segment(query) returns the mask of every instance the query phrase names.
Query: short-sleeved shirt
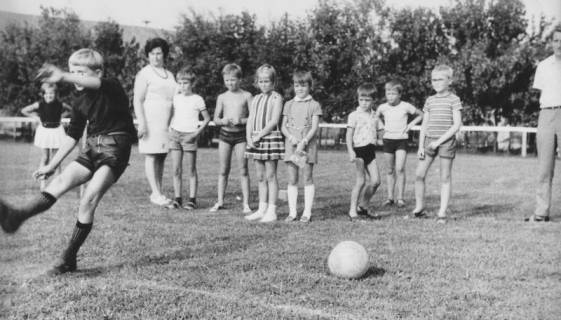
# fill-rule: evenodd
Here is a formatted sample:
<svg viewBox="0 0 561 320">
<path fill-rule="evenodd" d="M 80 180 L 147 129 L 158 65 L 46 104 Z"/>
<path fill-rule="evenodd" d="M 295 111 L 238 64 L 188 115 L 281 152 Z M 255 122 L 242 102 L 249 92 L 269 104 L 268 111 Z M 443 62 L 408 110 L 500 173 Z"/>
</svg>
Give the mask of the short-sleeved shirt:
<svg viewBox="0 0 561 320">
<path fill-rule="evenodd" d="M 354 129 L 353 138 L 353 147 L 360 147 L 365 146 L 369 144 L 374 144 L 376 140 L 377 120 L 374 112 L 370 111 L 364 111 L 358 108 L 350 114 L 349 113 L 347 127 Z"/>
<path fill-rule="evenodd" d="M 561 62 L 552 55 L 539 63 L 536 70 L 533 84 L 533 88 L 541 90 L 540 97 L 540 107 L 543 108 L 548 107 L 561 106 L 561 66 Z"/>
<path fill-rule="evenodd" d="M 408 114 L 416 114 L 416 108 L 408 102 L 401 101 L 398 105 L 393 106 L 388 103 L 384 103 L 378 107 L 377 112 L 383 116 L 384 128 L 384 132 L 383 139 L 408 139 L 408 134 L 405 130 L 407 126 L 408 120 Z"/>
<path fill-rule="evenodd" d="M 453 125 L 453 111 L 461 110 L 462 106 L 459 97 L 452 93 L 449 93 L 443 96 L 434 95 L 429 97 L 426 101 L 423 110 L 424 112 L 428 112 L 429 116 L 426 136 L 433 138 L 438 138 L 445 134 Z"/>
<path fill-rule="evenodd" d="M 83 133 L 87 122 L 88 128 L 87 133 L 88 137 L 117 132 L 127 133 L 136 138 L 136 130 L 134 126 L 131 111 L 129 107 L 129 99 L 118 80 L 112 79 L 101 78 L 101 84 L 99 88 L 95 89 L 90 89 L 86 88 L 76 92 L 72 106 L 70 126 L 67 131 L 67 135 L 78 141 Z"/>
<path fill-rule="evenodd" d="M 322 110 L 320 104 L 310 96 L 303 99 L 299 99 L 295 98 L 285 103 L 283 110 L 283 114 L 286 118 L 286 127 L 289 133 L 299 140 L 303 139 L 312 127 L 312 120 L 314 116 L 322 116 Z"/>
<path fill-rule="evenodd" d="M 188 96 L 181 94 L 176 94 L 173 99 L 173 116 L 170 125 L 170 127 L 178 131 L 187 133 L 196 131 L 199 125 L 199 115 L 201 111 L 206 110 L 206 106 L 202 97 L 196 94 L 193 94 Z"/>
</svg>

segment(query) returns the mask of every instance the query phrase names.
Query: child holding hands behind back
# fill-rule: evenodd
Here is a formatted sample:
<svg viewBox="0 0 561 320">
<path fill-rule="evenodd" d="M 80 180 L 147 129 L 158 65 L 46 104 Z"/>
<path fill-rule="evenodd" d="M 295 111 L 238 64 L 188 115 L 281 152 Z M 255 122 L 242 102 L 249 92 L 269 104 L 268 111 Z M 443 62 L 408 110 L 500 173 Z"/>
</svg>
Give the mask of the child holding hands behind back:
<svg viewBox="0 0 561 320">
<path fill-rule="evenodd" d="M 417 218 L 426 217 L 425 206 L 425 179 L 429 168 L 437 155 L 440 157 L 441 200 L 437 218 L 437 223 L 445 223 L 447 210 L 451 194 L 451 171 L 456 152 L 456 134 L 462 125 L 461 111 L 462 107 L 460 99 L 450 91 L 450 84 L 452 83 L 453 69 L 446 65 L 437 65 L 431 72 L 431 84 L 436 94 L 427 98 L 423 111 L 424 113 L 419 140 L 419 147 L 418 152 L 419 160 L 416 172 L 415 190 L 416 206 L 410 217 Z"/>
<path fill-rule="evenodd" d="M 375 114 L 372 110 L 376 89 L 372 83 L 366 83 L 359 86 L 357 90 L 358 100 L 358 108 L 350 114 L 348 118 L 346 137 L 346 143 L 350 161 L 354 163 L 356 171 L 356 182 L 352 189 L 349 213 L 349 218 L 352 220 L 359 219 L 359 215 L 367 216 L 370 218 L 378 218 L 378 216 L 369 212 L 367 207 L 371 198 L 374 194 L 380 184 L 380 174 L 376 163 L 375 148 L 377 137 L 377 121 Z"/>
<path fill-rule="evenodd" d="M 305 180 L 304 195 L 304 210 L 300 222 L 309 222 L 311 218 L 311 213 L 315 191 L 312 175 L 314 164 L 317 164 L 317 141 L 316 136 L 322 111 L 319 103 L 313 99 L 310 93 L 313 83 L 312 74 L 307 71 L 296 71 L 293 75 L 293 84 L 295 93 L 295 97 L 285 104 L 283 111 L 282 131 L 285 137 L 285 160 L 288 170 L 288 176 L 289 180 L 287 190 L 287 195 L 289 210 L 289 216 L 284 220 L 288 222 L 296 220 L 297 214 L 298 180 L 299 166 L 302 166 Z M 300 158 L 302 163 L 298 163 Z"/>
</svg>

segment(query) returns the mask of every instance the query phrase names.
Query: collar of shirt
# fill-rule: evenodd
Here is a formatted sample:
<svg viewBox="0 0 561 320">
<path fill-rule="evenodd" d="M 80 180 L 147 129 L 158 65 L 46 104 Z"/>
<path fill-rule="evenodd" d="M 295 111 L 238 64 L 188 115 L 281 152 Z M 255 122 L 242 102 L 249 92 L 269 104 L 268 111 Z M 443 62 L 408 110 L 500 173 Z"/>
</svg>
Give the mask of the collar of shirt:
<svg viewBox="0 0 561 320">
<path fill-rule="evenodd" d="M 311 95 L 307 95 L 307 96 L 303 98 L 300 98 L 296 96 L 295 95 L 294 100 L 297 102 L 302 102 L 311 101 L 312 99 Z"/>
<path fill-rule="evenodd" d="M 366 113 L 370 115 L 373 115 L 375 113 L 372 109 L 369 111 L 364 111 L 358 106 L 357 105 L 356 111 L 362 113 Z"/>
</svg>

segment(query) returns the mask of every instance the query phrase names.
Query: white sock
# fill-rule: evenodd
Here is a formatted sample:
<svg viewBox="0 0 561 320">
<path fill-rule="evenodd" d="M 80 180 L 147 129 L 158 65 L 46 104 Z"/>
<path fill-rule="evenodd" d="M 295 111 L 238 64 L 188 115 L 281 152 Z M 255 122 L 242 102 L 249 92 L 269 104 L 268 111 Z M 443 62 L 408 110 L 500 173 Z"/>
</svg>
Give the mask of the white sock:
<svg viewBox="0 0 561 320">
<path fill-rule="evenodd" d="M 289 211 L 289 215 L 292 217 L 296 217 L 297 215 L 297 204 L 298 190 L 298 186 L 296 185 L 288 185 L 287 188 L 287 194 Z"/>
<path fill-rule="evenodd" d="M 312 183 L 312 185 L 306 185 L 304 188 L 304 211 L 303 215 L 309 217 L 311 216 L 311 212 L 312 210 L 315 193 L 315 187 Z"/>
<path fill-rule="evenodd" d="M 268 206 L 266 210 L 266 215 L 276 215 L 276 205 L 272 204 L 268 204 Z"/>
</svg>

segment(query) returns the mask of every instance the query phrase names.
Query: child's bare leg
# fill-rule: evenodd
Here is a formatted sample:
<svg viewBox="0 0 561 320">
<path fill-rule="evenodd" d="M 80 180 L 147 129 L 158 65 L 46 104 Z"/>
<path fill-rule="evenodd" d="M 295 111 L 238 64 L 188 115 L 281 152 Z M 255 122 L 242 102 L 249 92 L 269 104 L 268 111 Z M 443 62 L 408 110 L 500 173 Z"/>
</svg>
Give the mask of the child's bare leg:
<svg viewBox="0 0 561 320">
<path fill-rule="evenodd" d="M 224 198 L 231 166 L 232 146 L 224 141 L 219 141 L 219 145 L 218 147 L 220 166 L 220 171 L 218 179 L 218 195 L 217 204 L 221 206 L 224 204 Z"/>
<path fill-rule="evenodd" d="M 294 220 L 297 215 L 297 209 L 298 187 L 298 178 L 299 180 L 298 172 L 299 168 L 295 164 L 291 162 L 287 162 L 288 179 L 287 194 L 287 198 L 289 210 L 289 218 L 286 220 Z"/>
<path fill-rule="evenodd" d="M 47 165 L 49 162 L 51 157 L 50 156 L 50 149 L 46 148 L 42 148 L 41 151 L 40 167 Z M 44 190 L 47 180 L 46 178 L 40 180 L 40 190 Z"/>
<path fill-rule="evenodd" d="M 308 221 L 311 216 L 315 194 L 315 188 L 313 180 L 313 169 L 314 163 L 306 163 L 304 170 L 304 204 L 303 221 Z"/>
<path fill-rule="evenodd" d="M 349 216 L 354 217 L 358 216 L 357 209 L 359 197 L 361 193 L 365 183 L 365 176 L 366 174 L 364 166 L 364 161 L 358 157 L 354 162 L 355 163 L 356 179 L 355 183 L 351 192 L 350 207 L 349 212 Z"/>
<path fill-rule="evenodd" d="M 171 156 L 172 160 L 173 180 L 174 198 L 176 199 L 182 197 L 182 172 L 183 150 L 175 149 L 170 151 Z"/>
<path fill-rule="evenodd" d="M 246 144 L 244 141 L 243 143 L 239 143 L 234 146 L 235 155 L 237 159 L 240 175 L 240 179 L 243 201 L 244 211 L 249 211 L 250 179 L 249 181 L 248 166 L 248 162 L 244 155 L 246 148 Z"/>
<path fill-rule="evenodd" d="M 404 192 L 406 180 L 405 170 L 406 158 L 407 154 L 406 150 L 400 149 L 396 151 L 395 158 L 395 172 L 396 178 L 397 196 L 397 200 L 404 200 Z"/>
<path fill-rule="evenodd" d="M 277 167 L 278 160 L 266 160 L 265 163 L 265 173 L 267 182 L 268 190 L 268 206 L 265 215 L 261 218 L 260 222 L 269 222 L 276 221 L 277 218 L 276 213 L 276 203 L 278 196 L 278 190 Z"/>
<path fill-rule="evenodd" d="M 362 197 L 360 200 L 361 205 L 360 206 L 364 208 L 368 206 L 370 201 L 372 197 L 375 193 L 380 184 L 380 175 L 376 160 L 372 160 L 366 167 L 365 178 L 365 184 L 363 188 Z"/>
<path fill-rule="evenodd" d="M 385 152 L 384 157 L 386 161 L 386 174 L 387 188 L 388 200 L 393 200 L 395 199 L 394 194 L 395 185 L 396 181 L 395 172 L 395 156 L 393 153 L 389 153 Z"/>
<path fill-rule="evenodd" d="M 256 178 L 258 181 L 258 189 L 259 203 L 259 207 L 257 211 L 244 217 L 248 220 L 254 220 L 262 218 L 266 211 L 268 206 L 267 202 L 268 186 L 266 178 L 265 169 L 265 161 L 259 160 L 254 160 L 255 165 L 256 169 Z"/>
<path fill-rule="evenodd" d="M 437 215 L 440 217 L 446 217 L 446 211 L 448 207 L 451 195 L 451 172 L 453 161 L 453 159 L 448 158 L 444 158 L 440 157 L 440 169 L 441 191 L 441 197 L 440 208 Z"/>
<path fill-rule="evenodd" d="M 419 160 L 418 165 L 416 170 L 415 191 L 415 197 L 416 203 L 415 208 L 413 211 L 414 213 L 421 212 L 425 207 L 424 196 L 425 198 L 425 181 L 428 170 L 434 159 L 433 157 L 426 155 L 424 160 Z"/>
<path fill-rule="evenodd" d="M 192 200 L 196 200 L 198 185 L 198 178 L 197 169 L 196 165 L 197 151 L 188 151 L 187 150 L 186 155 L 189 171 L 189 201 L 192 202 L 196 202 Z"/>
</svg>

